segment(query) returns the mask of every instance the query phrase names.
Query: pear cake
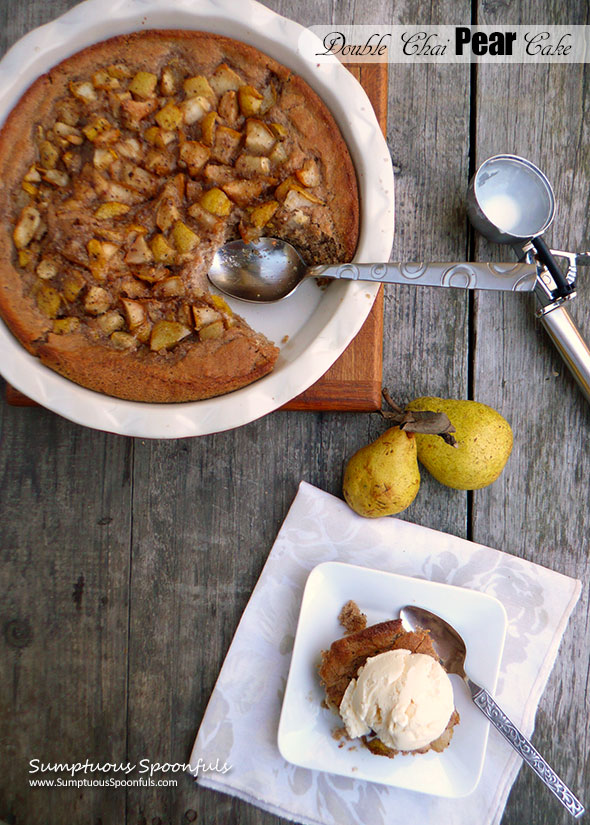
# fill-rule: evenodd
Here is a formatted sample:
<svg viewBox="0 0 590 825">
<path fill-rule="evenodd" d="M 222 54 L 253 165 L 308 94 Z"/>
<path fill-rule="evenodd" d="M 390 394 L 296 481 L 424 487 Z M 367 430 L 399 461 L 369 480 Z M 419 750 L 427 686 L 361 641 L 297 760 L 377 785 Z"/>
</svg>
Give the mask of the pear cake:
<svg viewBox="0 0 590 825">
<path fill-rule="evenodd" d="M 247 325 L 222 298 L 208 291 L 207 272 L 216 249 L 227 241 L 242 237 L 247 243 L 263 235 L 284 238 L 295 244 L 309 264 L 350 261 L 357 246 L 359 215 L 355 170 L 345 143 L 328 108 L 300 77 L 253 47 L 225 37 L 203 32 L 147 30 L 106 40 L 69 57 L 35 81 L 9 115 L 0 136 L 0 315 L 22 345 L 49 367 L 82 386 L 119 398 L 150 402 L 179 402 L 208 398 L 243 387 L 271 371 L 279 354 L 277 347 Z"/>
<path fill-rule="evenodd" d="M 395 651 L 397 656 L 401 651 L 424 660 L 433 660 L 432 665 L 442 670 L 428 631 L 419 628 L 414 632 L 405 632 L 400 619 L 390 620 L 366 627 L 366 622 L 359 622 L 360 612 L 354 602 L 347 602 L 339 618 L 349 632 L 343 637 L 334 641 L 328 650 L 322 651 L 319 672 L 320 679 L 324 688 L 326 705 L 347 721 L 346 700 L 351 688 L 365 666 L 375 663 L 380 658 Z M 370 750 L 374 755 L 392 758 L 398 754 L 422 754 L 431 750 L 440 753 L 449 746 L 455 727 L 461 719 L 451 703 L 451 709 L 439 727 L 440 733 L 429 742 L 425 741 L 408 749 L 383 742 L 373 729 L 368 735 L 357 733 L 363 746 Z M 386 713 L 385 706 L 378 713 L 384 715 L 380 722 L 403 721 L 409 731 L 414 720 L 410 714 L 404 719 L 405 710 Z M 409 706 L 417 717 L 418 711 L 413 699 Z M 376 676 L 372 674 L 369 678 L 375 680 L 372 689 L 376 694 L 377 686 Z M 415 672 L 411 678 L 415 685 L 418 676 Z M 427 690 L 426 694 L 428 698 L 433 691 Z M 393 693 L 393 688 L 389 684 L 388 691 Z"/>
</svg>

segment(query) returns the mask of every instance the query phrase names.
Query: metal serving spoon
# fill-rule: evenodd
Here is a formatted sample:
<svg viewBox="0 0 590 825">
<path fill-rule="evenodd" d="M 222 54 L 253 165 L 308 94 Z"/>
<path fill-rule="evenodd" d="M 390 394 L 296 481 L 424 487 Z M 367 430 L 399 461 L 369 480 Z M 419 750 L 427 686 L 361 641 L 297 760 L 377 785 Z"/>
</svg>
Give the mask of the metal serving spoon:
<svg viewBox="0 0 590 825">
<path fill-rule="evenodd" d="M 415 630 L 419 627 L 429 631 L 433 645 L 448 673 L 456 674 L 464 680 L 470 691 L 472 699 L 477 706 L 520 755 L 575 818 L 581 817 L 585 811 L 584 807 L 537 751 L 531 743 L 518 729 L 504 713 L 486 690 L 471 680 L 465 673 L 464 666 L 466 655 L 466 646 L 464 640 L 452 626 L 435 614 L 422 608 L 407 605 L 399 613 L 405 630 Z"/>
<path fill-rule="evenodd" d="M 295 247 L 283 240 L 262 237 L 259 241 L 247 244 L 240 240 L 228 242 L 217 251 L 208 274 L 211 281 L 219 290 L 233 297 L 256 303 L 267 303 L 281 300 L 291 294 L 303 280 L 310 278 L 323 278 L 368 281 L 374 283 L 396 283 L 451 287 L 489 289 L 507 291 L 533 291 L 537 277 L 536 265 L 529 263 L 414 263 L 352 263 L 331 265 L 307 266 Z"/>
</svg>

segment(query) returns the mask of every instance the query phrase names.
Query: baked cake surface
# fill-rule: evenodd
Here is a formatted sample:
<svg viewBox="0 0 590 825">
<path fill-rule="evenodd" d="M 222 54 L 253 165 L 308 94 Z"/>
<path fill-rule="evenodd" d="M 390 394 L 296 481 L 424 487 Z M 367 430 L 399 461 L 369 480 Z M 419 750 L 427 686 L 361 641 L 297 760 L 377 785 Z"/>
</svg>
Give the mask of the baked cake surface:
<svg viewBox="0 0 590 825">
<path fill-rule="evenodd" d="M 295 243 L 309 263 L 343 262 L 353 257 L 358 235 L 358 197 L 353 165 L 341 134 L 325 105 L 303 80 L 253 47 L 221 36 L 191 31 L 145 31 L 110 39 L 71 56 L 37 80 L 11 112 L 0 136 L 0 314 L 19 341 L 48 366 L 83 386 L 125 399 L 162 402 L 195 400 L 229 392 L 260 378 L 273 368 L 279 350 L 232 311 L 223 299 L 209 292 L 206 274 L 216 248 L 230 239 L 254 240 L 261 235 L 283 237 Z"/>
</svg>

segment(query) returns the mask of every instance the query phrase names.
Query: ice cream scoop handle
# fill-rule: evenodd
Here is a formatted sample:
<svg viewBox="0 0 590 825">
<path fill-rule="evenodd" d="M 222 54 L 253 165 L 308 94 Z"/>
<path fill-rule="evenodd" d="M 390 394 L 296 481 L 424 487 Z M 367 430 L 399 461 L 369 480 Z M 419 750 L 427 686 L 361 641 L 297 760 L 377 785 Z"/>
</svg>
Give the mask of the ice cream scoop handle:
<svg viewBox="0 0 590 825">
<path fill-rule="evenodd" d="M 487 691 L 469 679 L 466 680 L 474 702 L 496 728 L 536 773 L 574 818 L 580 818 L 586 811 L 581 803 L 542 757 L 531 743 L 512 722 L 501 709 Z"/>
<path fill-rule="evenodd" d="M 573 321 L 568 311 L 564 306 L 560 305 L 541 316 L 541 320 L 563 359 L 575 378 L 587 400 L 590 402 L 590 350 Z"/>
</svg>

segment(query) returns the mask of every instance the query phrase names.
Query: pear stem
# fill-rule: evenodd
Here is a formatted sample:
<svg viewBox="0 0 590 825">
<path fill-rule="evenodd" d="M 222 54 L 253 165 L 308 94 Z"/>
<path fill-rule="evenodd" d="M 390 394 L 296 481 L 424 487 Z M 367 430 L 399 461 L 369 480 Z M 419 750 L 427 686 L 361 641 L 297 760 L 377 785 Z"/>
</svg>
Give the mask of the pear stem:
<svg viewBox="0 0 590 825">
<path fill-rule="evenodd" d="M 421 433 L 438 435 L 448 444 L 454 447 L 458 446 L 453 434 L 456 430 L 445 413 L 430 411 L 419 411 L 403 410 L 391 397 L 387 389 L 383 387 L 382 394 L 384 399 L 392 411 L 384 410 L 380 411 L 381 416 L 408 433 Z"/>
</svg>

